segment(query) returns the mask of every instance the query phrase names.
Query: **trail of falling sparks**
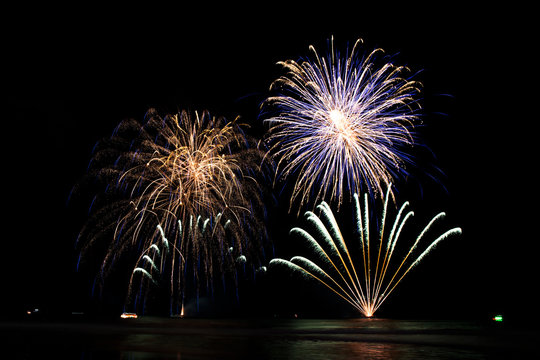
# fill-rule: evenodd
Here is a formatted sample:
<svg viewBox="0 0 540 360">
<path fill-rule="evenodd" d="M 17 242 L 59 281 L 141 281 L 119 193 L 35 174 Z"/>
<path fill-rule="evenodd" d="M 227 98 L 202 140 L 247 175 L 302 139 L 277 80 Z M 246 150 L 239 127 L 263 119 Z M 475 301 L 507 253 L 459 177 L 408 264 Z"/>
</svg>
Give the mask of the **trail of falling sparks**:
<svg viewBox="0 0 540 360">
<path fill-rule="evenodd" d="M 451 236 L 462 234 L 462 230 L 458 227 L 448 230 L 439 236 L 419 254 L 416 250 L 421 241 L 433 226 L 445 217 L 445 212 L 437 214 L 422 230 L 404 257 L 393 266 L 391 261 L 404 226 L 414 214 L 411 210 L 404 214 L 409 203 L 405 202 L 398 211 L 389 235 L 385 241 L 385 232 L 387 217 L 387 208 L 390 189 L 388 188 L 384 205 L 378 240 L 372 241 L 370 237 L 368 198 L 366 193 L 364 197 L 364 205 L 363 210 L 358 195 L 354 194 L 355 217 L 358 237 L 358 258 L 354 258 L 345 241 L 329 206 L 324 202 L 317 206 L 320 216 L 308 211 L 305 215 L 308 223 L 315 230 L 311 233 L 296 226 L 289 232 L 305 241 L 319 263 L 297 255 L 289 260 L 276 258 L 271 261 L 270 265 L 280 265 L 299 272 L 320 282 L 367 317 L 372 317 L 382 304 L 406 275 L 440 242 Z"/>
<path fill-rule="evenodd" d="M 182 314 L 184 308 L 186 279 L 185 272 L 187 266 L 191 266 L 193 272 L 199 280 L 206 279 L 207 287 L 213 288 L 212 281 L 213 277 L 217 275 L 223 277 L 227 267 L 235 263 L 245 264 L 247 260 L 246 256 L 238 253 L 238 249 L 242 249 L 242 244 L 238 242 L 222 242 L 226 222 L 220 221 L 221 213 L 214 218 L 208 218 L 203 221 L 199 215 L 195 221 L 191 218 L 187 225 L 182 227 L 179 220 L 178 229 L 185 228 L 185 235 L 179 229 L 173 241 L 169 241 L 165 236 L 162 226 L 158 223 L 154 237 L 154 242 L 141 253 L 132 272 L 127 293 L 126 308 L 133 311 L 138 303 L 144 303 L 150 291 L 143 280 L 149 279 L 153 285 L 159 285 L 161 279 L 169 277 L 169 285 L 171 301 L 171 315 Z M 192 247 L 197 243 L 200 248 L 192 251 L 196 254 L 186 258 L 183 255 L 181 250 L 183 247 L 188 254 L 187 247 Z M 219 257 L 207 255 L 220 252 Z M 201 265 L 201 254 L 205 254 L 204 260 Z M 198 283 L 195 296 L 199 297 Z M 233 235 L 226 239 L 234 239 Z M 137 277 L 140 273 L 143 277 Z M 236 280 L 236 275 L 232 278 Z"/>
</svg>

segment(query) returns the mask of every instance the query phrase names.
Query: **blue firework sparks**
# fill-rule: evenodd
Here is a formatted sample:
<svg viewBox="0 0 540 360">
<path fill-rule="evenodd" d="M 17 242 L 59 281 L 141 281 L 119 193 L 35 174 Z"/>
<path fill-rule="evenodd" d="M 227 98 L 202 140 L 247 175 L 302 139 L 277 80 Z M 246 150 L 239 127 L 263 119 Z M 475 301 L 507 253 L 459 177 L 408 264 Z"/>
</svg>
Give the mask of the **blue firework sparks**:
<svg viewBox="0 0 540 360">
<path fill-rule="evenodd" d="M 418 97 L 420 84 L 416 81 L 403 77 L 408 68 L 384 61 L 382 49 L 377 49 L 366 55 L 358 52 L 362 41 L 358 39 L 349 54 L 343 58 L 334 48 L 332 38 L 330 42 L 331 48 L 325 57 L 319 55 L 314 47 L 310 46 L 312 57 L 299 62 L 291 60 L 279 62 L 287 72 L 272 83 L 271 90 L 279 93 L 267 99 L 263 106 L 271 115 L 264 120 L 270 125 L 268 138 L 270 155 L 276 160 L 276 174 L 278 179 L 296 178 L 289 208 L 298 200 L 300 207 L 312 199 L 316 202 L 323 199 L 342 203 L 344 194 L 366 191 L 372 195 L 379 194 L 404 172 L 405 165 L 412 161 L 406 150 L 413 144 L 413 128 L 419 117 Z"/>
</svg>

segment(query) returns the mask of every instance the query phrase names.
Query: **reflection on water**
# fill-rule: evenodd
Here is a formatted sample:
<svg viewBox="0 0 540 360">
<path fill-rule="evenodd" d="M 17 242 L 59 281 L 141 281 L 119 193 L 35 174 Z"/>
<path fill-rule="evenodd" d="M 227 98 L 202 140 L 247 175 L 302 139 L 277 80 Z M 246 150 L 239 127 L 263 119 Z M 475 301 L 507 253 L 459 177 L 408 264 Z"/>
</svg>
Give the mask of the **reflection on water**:
<svg viewBox="0 0 540 360">
<path fill-rule="evenodd" d="M 308 341 L 295 344 L 292 348 L 291 359 L 325 358 L 330 359 L 421 359 L 429 358 L 432 359 L 485 359 L 484 355 L 480 352 L 471 350 L 413 344 L 384 343 L 368 342 L 329 342 L 323 343 L 315 341 Z"/>
<path fill-rule="evenodd" d="M 223 354 L 218 354 L 212 351 L 195 354 L 186 354 L 181 351 L 174 353 L 131 351 L 114 353 L 86 352 L 82 353 L 81 359 L 128 359 L 132 360 L 155 359 L 159 360 L 182 359 L 215 359 L 219 358 L 244 359 L 353 359 L 368 359 L 372 360 L 385 359 L 423 359 L 427 358 L 434 359 L 486 359 L 485 354 L 477 351 L 405 344 L 376 343 L 362 342 L 323 342 L 315 340 L 307 340 L 305 341 L 282 341 L 269 346 L 262 344 L 254 344 L 253 347 L 260 346 L 259 350 L 254 348 L 248 352 Z"/>
<path fill-rule="evenodd" d="M 527 357 L 538 355 L 534 345 L 539 333 L 519 333 L 463 322 L 421 321 L 403 321 L 374 319 L 320 320 L 296 319 L 286 320 L 272 319 L 256 321 L 248 320 L 171 319 L 141 318 L 107 324 L 101 323 L 74 323 L 58 324 L 34 323 L 0 324 L 0 339 L 6 340 L 7 348 L 16 355 L 10 358 L 101 359 L 291 359 L 485 359 L 504 359 L 516 355 L 516 351 Z"/>
</svg>

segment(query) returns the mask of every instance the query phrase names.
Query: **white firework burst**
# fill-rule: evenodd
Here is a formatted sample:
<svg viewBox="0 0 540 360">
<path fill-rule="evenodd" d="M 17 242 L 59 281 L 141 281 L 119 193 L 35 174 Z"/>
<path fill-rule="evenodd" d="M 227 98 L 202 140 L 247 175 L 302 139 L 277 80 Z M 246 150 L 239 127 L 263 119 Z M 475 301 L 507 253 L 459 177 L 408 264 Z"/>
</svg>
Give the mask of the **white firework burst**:
<svg viewBox="0 0 540 360">
<path fill-rule="evenodd" d="M 277 163 L 277 178 L 285 179 L 294 175 L 296 179 L 290 205 L 299 197 L 301 207 L 311 199 L 332 201 L 337 198 L 338 206 L 342 203 L 344 194 L 366 191 L 373 195 L 383 193 L 385 188 L 399 175 L 403 174 L 405 164 L 411 162 L 411 158 L 405 149 L 413 144 L 413 127 L 419 116 L 418 96 L 420 83 L 403 77 L 408 68 L 380 60 L 381 48 L 361 57 L 358 50 L 361 40 L 357 40 L 348 56 L 342 57 L 334 50 L 332 38 L 331 49 L 326 57 L 319 56 L 314 47 L 309 46 L 314 57 L 298 62 L 291 60 L 279 62 L 288 72 L 272 83 L 271 89 L 280 92 L 275 96 L 269 97 L 263 105 L 266 112 L 271 115 L 264 120 L 270 125 L 268 138 L 270 155 Z"/>
</svg>

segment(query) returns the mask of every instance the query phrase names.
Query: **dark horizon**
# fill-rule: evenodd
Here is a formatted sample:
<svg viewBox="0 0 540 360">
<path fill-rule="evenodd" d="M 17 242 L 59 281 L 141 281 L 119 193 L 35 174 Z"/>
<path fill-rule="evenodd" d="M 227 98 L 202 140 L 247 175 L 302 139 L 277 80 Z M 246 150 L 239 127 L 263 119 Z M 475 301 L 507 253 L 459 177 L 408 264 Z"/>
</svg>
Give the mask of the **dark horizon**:
<svg viewBox="0 0 540 360">
<path fill-rule="evenodd" d="M 91 299 L 88 278 L 75 271 L 77 234 L 84 222 L 86 204 L 67 204 L 72 187 L 84 176 L 94 143 L 109 135 L 123 118 L 142 119 L 148 108 L 155 107 L 164 115 L 183 109 L 194 111 L 207 109 L 214 115 L 232 119 L 239 115 L 255 136 L 261 136 L 265 129 L 258 117 L 261 102 L 267 97 L 269 84 L 283 72 L 275 62 L 309 56 L 309 44 L 323 52 L 331 35 L 342 50 L 362 37 L 366 52 L 378 47 L 395 56 L 396 63 L 408 66 L 423 84 L 422 95 L 423 115 L 419 135 L 434 156 L 430 161 L 443 172 L 437 181 L 405 182 L 398 195 L 398 205 L 409 199 L 416 213 L 414 226 L 420 226 L 441 210 L 447 212 L 446 228 L 461 226 L 464 234 L 441 243 L 404 281 L 379 312 L 390 317 L 453 317 L 484 318 L 500 312 L 525 316 L 537 301 L 527 294 L 537 271 L 533 267 L 532 234 L 534 201 L 528 180 L 532 179 L 534 142 L 530 141 L 527 121 L 534 121 L 525 112 L 522 68 L 528 68 L 526 30 L 508 26 L 510 20 L 520 20 L 522 13 L 503 10 L 457 6 L 446 9 L 397 8 L 383 14 L 359 7 L 350 11 L 340 10 L 335 14 L 280 13 L 280 9 L 252 17 L 245 13 L 229 16 L 184 11 L 184 15 L 153 13 L 74 12 L 68 15 L 32 14 L 25 17 L 25 31 L 15 33 L 9 42 L 8 79 L 8 166 L 8 219 L 4 239 L 6 279 L 2 316 L 37 306 L 55 313 L 70 313 L 86 306 L 116 311 L 121 300 L 114 293 L 101 300 Z M 305 304 L 307 315 L 316 316 L 318 305 L 308 304 L 297 286 L 308 294 L 319 295 L 325 305 L 349 307 L 317 285 L 302 285 L 287 277 L 286 292 L 297 293 L 288 305 L 274 281 L 245 288 L 246 300 L 239 298 L 244 310 L 255 314 L 260 300 L 263 315 L 272 315 L 268 308 L 273 301 L 281 301 L 282 312 L 294 313 Z M 281 199 L 274 222 L 293 226 L 300 221 L 283 211 L 288 199 Z M 277 232 L 276 256 L 288 257 L 284 236 L 290 228 Z M 342 311 L 321 311 L 320 316 L 334 316 Z M 23 25 L 15 21 L 14 30 Z"/>
</svg>

